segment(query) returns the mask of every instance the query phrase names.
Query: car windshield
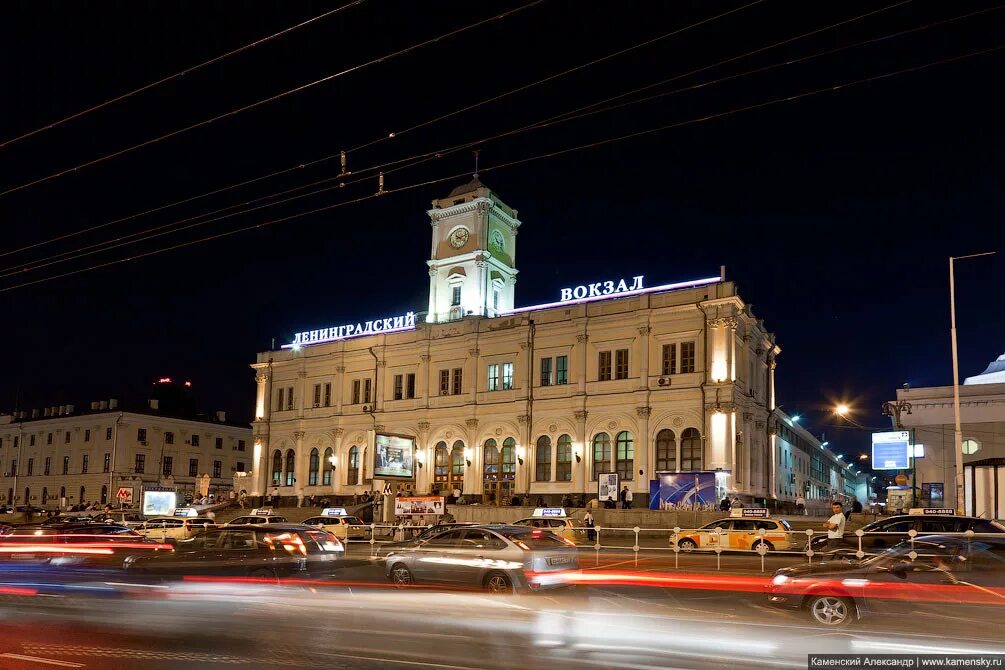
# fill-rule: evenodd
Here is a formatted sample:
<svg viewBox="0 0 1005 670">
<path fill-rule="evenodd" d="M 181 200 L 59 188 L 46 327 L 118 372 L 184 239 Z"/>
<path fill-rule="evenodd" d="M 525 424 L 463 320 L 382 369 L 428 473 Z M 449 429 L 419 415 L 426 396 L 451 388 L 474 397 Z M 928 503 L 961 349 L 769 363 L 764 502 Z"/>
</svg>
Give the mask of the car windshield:
<svg viewBox="0 0 1005 670">
<path fill-rule="evenodd" d="M 499 531 L 503 536 L 514 542 L 520 542 L 532 549 L 556 549 L 569 546 L 568 544 L 552 532 L 539 529 L 529 529 L 523 532 L 515 530 L 505 530 Z"/>
<path fill-rule="evenodd" d="M 910 562 L 938 557 L 946 558 L 956 556 L 959 552 L 959 546 L 955 544 L 944 543 L 936 541 L 925 541 L 917 540 L 913 541 L 904 541 L 877 555 L 862 561 L 862 566 L 882 567 L 904 562 Z M 914 551 L 917 557 L 912 559 L 910 555 Z"/>
</svg>

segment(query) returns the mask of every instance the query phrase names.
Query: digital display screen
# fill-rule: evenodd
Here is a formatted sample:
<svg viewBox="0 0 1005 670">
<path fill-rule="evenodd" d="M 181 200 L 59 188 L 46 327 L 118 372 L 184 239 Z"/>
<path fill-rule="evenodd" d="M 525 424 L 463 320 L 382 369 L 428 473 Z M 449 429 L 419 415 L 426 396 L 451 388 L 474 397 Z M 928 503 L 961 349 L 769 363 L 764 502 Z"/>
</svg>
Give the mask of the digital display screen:
<svg viewBox="0 0 1005 670">
<path fill-rule="evenodd" d="M 414 479 L 414 461 L 415 439 L 407 436 L 384 434 L 375 434 L 375 441 L 373 477 L 377 479 Z"/>
<path fill-rule="evenodd" d="M 176 507 L 177 495 L 174 491 L 143 491 L 143 500 L 142 511 L 145 516 L 168 516 L 172 515 Z"/>
<path fill-rule="evenodd" d="M 878 470 L 887 469 L 891 470 L 906 469 L 910 467 L 910 456 L 913 452 L 913 447 L 910 440 L 910 433 L 906 431 L 892 431 L 894 432 L 872 433 L 872 468 Z"/>
</svg>

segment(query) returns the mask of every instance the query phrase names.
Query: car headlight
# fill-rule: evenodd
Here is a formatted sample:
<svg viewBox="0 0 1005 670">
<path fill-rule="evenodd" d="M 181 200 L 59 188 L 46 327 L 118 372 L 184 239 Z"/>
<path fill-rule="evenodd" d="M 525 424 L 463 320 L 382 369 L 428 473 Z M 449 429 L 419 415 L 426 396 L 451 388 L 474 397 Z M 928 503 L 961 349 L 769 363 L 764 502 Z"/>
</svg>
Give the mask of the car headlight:
<svg viewBox="0 0 1005 670">
<path fill-rule="evenodd" d="M 788 575 L 781 574 L 773 577 L 772 584 L 776 586 L 782 585 L 792 580 Z"/>
</svg>

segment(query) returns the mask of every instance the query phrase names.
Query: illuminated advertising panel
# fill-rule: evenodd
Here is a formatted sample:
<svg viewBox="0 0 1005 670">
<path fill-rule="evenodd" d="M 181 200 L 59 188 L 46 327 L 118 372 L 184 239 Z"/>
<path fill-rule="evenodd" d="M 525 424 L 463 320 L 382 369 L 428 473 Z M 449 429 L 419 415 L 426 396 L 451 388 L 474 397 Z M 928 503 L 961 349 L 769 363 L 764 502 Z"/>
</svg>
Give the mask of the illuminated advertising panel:
<svg viewBox="0 0 1005 670">
<path fill-rule="evenodd" d="M 909 431 L 891 431 L 893 432 L 872 433 L 872 467 L 876 470 L 898 470 L 910 468 L 910 457 L 913 452 Z"/>
<path fill-rule="evenodd" d="M 414 462 L 415 438 L 410 436 L 376 433 L 375 439 L 373 477 L 377 479 L 414 479 Z"/>
<path fill-rule="evenodd" d="M 172 490 L 145 489 L 142 494 L 142 513 L 146 516 L 171 516 L 176 508 L 177 496 L 176 492 Z"/>
</svg>

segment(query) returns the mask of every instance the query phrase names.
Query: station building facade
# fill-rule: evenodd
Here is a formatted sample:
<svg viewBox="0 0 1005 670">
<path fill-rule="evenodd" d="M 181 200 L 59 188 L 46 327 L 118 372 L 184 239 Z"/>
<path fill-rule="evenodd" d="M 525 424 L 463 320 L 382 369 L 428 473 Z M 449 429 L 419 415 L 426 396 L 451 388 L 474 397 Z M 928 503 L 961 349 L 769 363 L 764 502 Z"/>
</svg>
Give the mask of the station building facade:
<svg viewBox="0 0 1005 670">
<path fill-rule="evenodd" d="M 557 290 L 555 303 L 516 308 L 518 213 L 476 179 L 434 202 L 429 212 L 432 237 L 428 261 L 429 298 L 426 312 L 299 332 L 288 346 L 257 355 L 253 462 L 249 490 L 254 496 L 278 492 L 283 498 L 351 494 L 384 487 L 373 475 L 373 432 L 410 436 L 415 439 L 415 478 L 405 485 L 417 493 L 461 491 L 469 500 L 502 501 L 517 493 L 557 503 L 565 496 L 596 498 L 598 474 L 614 472 L 633 491 L 635 507 L 646 506 L 650 480 L 659 472 L 717 471 L 718 491 L 750 500 L 777 496 L 774 436 L 768 423 L 774 404 L 774 369 L 780 347 L 738 293 L 736 285 L 720 276 L 675 284 L 647 286 L 644 277 L 630 277 Z"/>
</svg>

